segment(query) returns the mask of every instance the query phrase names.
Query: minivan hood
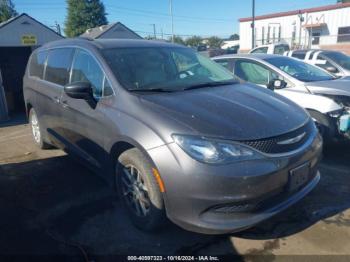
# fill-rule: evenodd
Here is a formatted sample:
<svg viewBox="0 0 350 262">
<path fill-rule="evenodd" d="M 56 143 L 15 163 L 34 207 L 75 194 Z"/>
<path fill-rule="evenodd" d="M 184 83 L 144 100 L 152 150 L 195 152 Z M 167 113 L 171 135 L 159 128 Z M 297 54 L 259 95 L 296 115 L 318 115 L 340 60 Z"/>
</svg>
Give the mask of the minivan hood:
<svg viewBox="0 0 350 262">
<path fill-rule="evenodd" d="M 325 81 L 309 82 L 305 83 L 306 87 L 312 92 L 316 94 L 326 94 L 333 95 L 350 96 L 350 83 L 349 79 L 345 78 L 341 78 L 335 80 Z"/>
<path fill-rule="evenodd" d="M 236 140 L 251 140 L 272 137 L 287 133 L 298 128 L 307 122 L 309 118 L 304 110 L 291 101 L 269 90 L 260 87 L 245 83 L 246 84 L 239 84 L 191 90 L 181 92 L 149 94 L 141 96 L 141 101 L 145 106 L 163 117 L 166 115 L 167 122 L 170 119 L 176 122 L 176 127 L 167 132 L 184 132 L 187 134 L 205 136 Z M 179 131 L 177 127 L 180 124 L 184 128 Z"/>
</svg>

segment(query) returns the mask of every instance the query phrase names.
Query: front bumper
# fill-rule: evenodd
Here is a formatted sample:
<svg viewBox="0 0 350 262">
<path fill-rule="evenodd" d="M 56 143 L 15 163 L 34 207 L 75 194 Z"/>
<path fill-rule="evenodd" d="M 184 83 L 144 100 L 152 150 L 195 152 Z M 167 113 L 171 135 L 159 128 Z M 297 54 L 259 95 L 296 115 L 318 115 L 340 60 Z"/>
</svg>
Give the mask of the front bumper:
<svg viewBox="0 0 350 262">
<path fill-rule="evenodd" d="M 197 162 L 190 157 L 174 143 L 153 149 L 148 152 L 158 169 L 165 185 L 166 192 L 164 196 L 167 215 L 172 221 L 187 230 L 207 234 L 224 234 L 242 230 L 250 227 L 278 213 L 302 198 L 315 187 L 320 178 L 317 168 L 321 155 L 322 147 L 319 145 L 323 142 L 319 135 L 314 135 L 299 151 L 287 156 L 272 157 L 261 160 L 241 162 L 228 165 L 209 165 Z M 287 192 L 290 170 L 302 165 L 310 162 L 310 172 L 307 182 L 304 187 L 293 192 Z"/>
</svg>

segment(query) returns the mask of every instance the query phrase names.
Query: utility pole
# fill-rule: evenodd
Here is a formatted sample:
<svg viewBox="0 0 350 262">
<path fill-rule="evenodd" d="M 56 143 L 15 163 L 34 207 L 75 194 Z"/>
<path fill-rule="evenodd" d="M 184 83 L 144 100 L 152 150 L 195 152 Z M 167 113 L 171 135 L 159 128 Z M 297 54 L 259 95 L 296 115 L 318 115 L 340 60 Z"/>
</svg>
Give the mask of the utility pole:
<svg viewBox="0 0 350 262">
<path fill-rule="evenodd" d="M 154 39 L 156 39 L 157 38 L 156 33 L 156 24 L 151 24 L 153 27 Z"/>
<path fill-rule="evenodd" d="M 299 49 L 301 49 L 301 45 L 302 31 L 302 23 L 304 22 L 304 18 L 302 13 L 299 9 L 299 13 L 298 16 L 300 21 L 299 26 Z"/>
<path fill-rule="evenodd" d="M 251 25 L 252 31 L 252 49 L 255 48 L 255 0 L 252 0 L 252 21 Z"/>
<path fill-rule="evenodd" d="M 170 10 L 171 21 L 172 33 L 172 42 L 174 42 L 174 24 L 173 9 L 173 5 L 172 0 L 169 0 Z"/>
</svg>

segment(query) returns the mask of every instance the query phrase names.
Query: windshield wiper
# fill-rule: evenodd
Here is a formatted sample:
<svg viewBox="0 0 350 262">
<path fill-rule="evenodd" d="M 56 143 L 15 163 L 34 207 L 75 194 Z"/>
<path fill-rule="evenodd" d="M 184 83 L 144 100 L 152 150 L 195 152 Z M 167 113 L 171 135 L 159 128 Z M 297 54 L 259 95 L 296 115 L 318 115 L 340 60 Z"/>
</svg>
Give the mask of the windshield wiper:
<svg viewBox="0 0 350 262">
<path fill-rule="evenodd" d="M 174 92 L 174 90 L 172 90 L 161 88 L 157 88 L 141 89 L 136 88 L 132 89 L 128 89 L 128 91 L 133 92 Z"/>
<path fill-rule="evenodd" d="M 239 82 L 235 81 L 218 81 L 216 82 L 209 82 L 197 84 L 191 85 L 184 88 L 182 89 L 185 90 L 190 90 L 202 88 L 209 87 L 213 87 L 227 85 L 237 84 Z"/>
</svg>

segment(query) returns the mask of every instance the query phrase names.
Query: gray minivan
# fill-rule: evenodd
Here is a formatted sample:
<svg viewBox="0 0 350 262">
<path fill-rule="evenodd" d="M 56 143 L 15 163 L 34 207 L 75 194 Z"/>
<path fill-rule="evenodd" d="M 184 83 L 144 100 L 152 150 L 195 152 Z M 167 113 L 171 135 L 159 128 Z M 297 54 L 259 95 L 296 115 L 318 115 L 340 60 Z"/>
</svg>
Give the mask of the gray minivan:
<svg viewBox="0 0 350 262">
<path fill-rule="evenodd" d="M 24 97 L 34 139 L 41 148 L 58 147 L 77 156 L 112 184 L 116 184 L 119 195 L 134 224 L 143 230 L 153 230 L 163 225 L 166 217 L 187 230 L 212 234 L 227 233 L 245 229 L 276 214 L 302 198 L 315 187 L 319 180 L 318 164 L 322 149 L 322 140 L 311 118 L 303 109 L 284 97 L 254 85 L 237 81 L 229 71 L 207 58 L 186 47 L 167 43 L 142 40 L 102 40 L 70 39 L 50 43 L 34 51 L 30 59 L 24 79 Z"/>
</svg>

